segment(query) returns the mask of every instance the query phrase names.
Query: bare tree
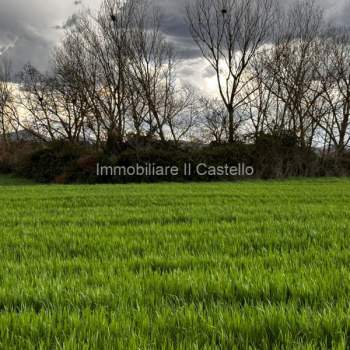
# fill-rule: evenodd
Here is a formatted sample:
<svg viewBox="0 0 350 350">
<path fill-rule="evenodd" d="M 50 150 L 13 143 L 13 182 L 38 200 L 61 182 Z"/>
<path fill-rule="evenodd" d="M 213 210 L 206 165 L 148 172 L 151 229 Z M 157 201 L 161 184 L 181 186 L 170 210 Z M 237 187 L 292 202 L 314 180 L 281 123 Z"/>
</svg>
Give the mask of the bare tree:
<svg viewBox="0 0 350 350">
<path fill-rule="evenodd" d="M 221 0 L 217 1 L 207 0 L 196 0 L 193 5 L 187 6 L 187 15 L 192 37 L 200 49 L 204 57 L 215 71 L 217 79 L 220 95 L 228 111 L 228 140 L 231 144 L 234 140 L 235 118 L 235 111 L 244 102 L 247 95 L 242 99 L 240 92 L 249 82 L 243 78 L 249 64 L 258 50 L 270 38 L 275 20 L 276 8 L 274 0 Z"/>
<path fill-rule="evenodd" d="M 1 130 L 2 138 L 6 143 L 7 139 L 7 135 L 12 128 L 11 126 L 13 122 L 13 115 L 15 111 L 14 107 L 14 91 L 13 87 L 11 83 L 11 61 L 5 58 L 0 61 L 0 126 Z"/>
<path fill-rule="evenodd" d="M 259 135 L 266 132 L 274 133 L 277 128 L 277 118 L 273 114 L 273 105 L 275 101 L 274 97 L 270 89 L 266 88 L 268 79 L 270 79 L 265 69 L 264 52 L 259 52 L 248 67 L 246 75 L 250 77 L 250 82 L 241 92 L 245 98 L 244 104 L 240 107 L 241 113 L 246 116 L 244 119 L 243 130 L 246 136 L 250 139 L 256 140 Z"/>
<path fill-rule="evenodd" d="M 189 86 L 181 86 L 179 87 L 175 86 L 168 99 L 166 111 L 166 121 L 173 141 L 177 144 L 182 140 L 187 138 L 198 120 L 198 116 L 199 110 L 198 100 L 195 92 L 193 88 Z"/>
<path fill-rule="evenodd" d="M 167 121 L 169 109 L 174 90 L 174 73 L 175 61 L 172 47 L 166 41 L 160 29 L 160 13 L 156 10 L 150 11 L 148 5 L 150 4 L 146 1 L 138 7 L 138 11 L 135 14 L 135 24 L 131 34 L 131 40 L 130 53 L 131 59 L 130 63 L 131 89 L 138 91 L 138 98 L 143 99 L 148 109 L 149 117 L 147 120 L 149 124 L 149 134 L 156 132 L 163 143 L 166 139 L 164 128 Z"/>
<path fill-rule="evenodd" d="M 122 0 L 104 0 L 96 17 L 91 12 L 80 16 L 77 25 L 69 35 L 72 43 L 78 44 L 76 49 L 80 54 L 77 64 L 80 68 L 81 85 L 92 109 L 95 120 L 89 120 L 89 126 L 94 130 L 98 140 L 107 139 L 107 144 L 113 149 L 122 141 L 125 135 L 126 120 L 130 107 L 127 82 L 128 74 L 129 35 L 132 27 L 134 13 L 138 0 L 133 0 L 126 2 Z"/>
<path fill-rule="evenodd" d="M 77 86 L 74 77 L 75 70 L 70 66 L 56 66 L 52 75 L 39 73 L 33 66 L 26 65 L 21 74 L 21 80 L 20 93 L 17 100 L 19 105 L 23 111 L 21 115 L 17 115 L 17 124 L 23 129 L 31 133 L 34 137 L 43 141 L 66 140 L 72 143 L 82 141 L 82 134 L 84 119 L 87 111 L 89 107 L 81 97 L 79 86 Z"/>
<path fill-rule="evenodd" d="M 67 139 L 73 142 L 80 141 L 87 141 L 91 140 L 91 134 L 95 129 L 92 122 L 94 119 L 93 115 L 94 109 L 89 98 L 88 90 L 89 88 L 88 82 L 84 78 L 81 68 L 88 68 L 85 59 L 85 53 L 81 47 L 81 43 L 78 38 L 72 33 L 68 33 L 60 46 L 56 48 L 52 59 L 53 75 L 52 83 L 55 85 L 56 97 L 52 104 L 57 104 L 62 112 L 62 125 L 67 135 Z"/>
<path fill-rule="evenodd" d="M 312 1 L 297 1 L 282 18 L 282 24 L 279 30 L 280 35 L 275 46 L 265 51 L 265 65 L 266 73 L 263 82 L 267 90 L 271 92 L 278 100 L 278 104 L 274 105 L 279 109 L 274 114 L 278 119 L 281 126 L 299 137 L 301 148 L 311 148 L 320 119 L 325 112 L 324 105 L 320 98 L 324 91 L 324 82 L 319 74 L 320 60 L 322 53 L 320 49 L 320 38 L 323 27 L 323 11 Z"/>
<path fill-rule="evenodd" d="M 51 112 L 52 112 L 49 102 L 50 91 L 51 89 L 49 81 L 46 76 L 42 74 L 28 63 L 23 69 L 20 75 L 21 82 L 17 99 L 18 105 L 23 112 L 17 115 L 17 119 L 16 121 L 20 128 L 27 131 L 35 137 L 45 142 L 57 139 L 55 119 Z"/>
<path fill-rule="evenodd" d="M 138 100 L 133 99 L 133 105 L 143 106 L 141 116 L 142 124 L 147 125 L 147 135 L 156 134 L 164 143 L 169 135 L 176 143 L 189 132 L 193 124 L 195 114 L 194 112 L 195 96 L 192 89 L 188 87 L 182 87 L 176 76 L 177 61 L 172 47 L 165 38 L 160 28 L 161 18 L 159 10 L 151 7 L 149 1 L 138 2 L 134 9 L 134 23 L 130 33 L 130 37 L 128 74 L 130 86 L 130 94 Z"/>
<path fill-rule="evenodd" d="M 113 105 L 114 97 L 108 94 L 104 77 L 104 71 L 101 66 L 100 60 L 96 58 L 96 48 L 91 47 L 91 36 L 95 36 L 90 16 L 86 14 L 81 14 L 77 19 L 76 27 L 71 28 L 66 31 L 65 36 L 61 44 L 56 50 L 54 57 L 54 62 L 56 70 L 65 72 L 65 67 L 70 67 L 74 69 L 74 73 L 68 75 L 74 76 L 74 86 L 78 89 L 79 99 L 83 103 L 85 115 L 83 125 L 83 135 L 92 133 L 96 141 L 97 149 L 106 138 L 110 129 L 113 125 L 114 113 L 110 114 L 109 112 L 113 112 L 113 108 L 107 108 Z"/>
<path fill-rule="evenodd" d="M 322 65 L 320 71 L 320 75 L 324 74 L 326 76 L 323 80 L 325 85 L 323 97 L 327 105 L 328 114 L 324 115 L 319 124 L 322 129 L 326 134 L 334 147 L 337 155 L 341 155 L 349 145 L 350 141 L 350 33 L 348 28 L 332 28 L 327 32 L 323 43 L 324 53 L 322 56 Z"/>
<path fill-rule="evenodd" d="M 206 141 L 213 141 L 216 143 L 221 144 L 227 140 L 228 128 L 228 122 L 227 111 L 226 107 L 221 100 L 203 97 L 200 102 L 202 107 L 201 113 L 202 119 L 201 124 L 201 128 L 204 137 Z"/>
</svg>

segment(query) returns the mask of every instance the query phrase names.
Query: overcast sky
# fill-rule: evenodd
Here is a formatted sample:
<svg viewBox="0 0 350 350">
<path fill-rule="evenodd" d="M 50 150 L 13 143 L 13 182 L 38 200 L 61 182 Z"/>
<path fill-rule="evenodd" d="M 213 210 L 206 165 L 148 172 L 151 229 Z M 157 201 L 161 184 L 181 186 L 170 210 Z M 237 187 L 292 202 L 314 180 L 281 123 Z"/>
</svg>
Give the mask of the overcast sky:
<svg viewBox="0 0 350 350">
<path fill-rule="evenodd" d="M 25 63 L 30 62 L 40 70 L 46 70 L 51 50 L 59 39 L 63 31 L 59 28 L 64 26 L 72 15 L 89 7 L 97 7 L 100 0 L 0 0 L 0 55 L 5 52 L 11 56 L 15 70 L 19 70 Z M 163 14 L 162 18 L 164 31 L 175 44 L 178 50 L 178 55 L 186 59 L 186 64 L 182 70 L 182 74 L 196 81 L 199 76 L 205 80 L 210 74 L 208 69 L 197 57 L 198 52 L 189 36 L 184 20 L 185 5 L 188 0 L 152 0 L 159 5 Z M 318 0 L 326 9 L 329 18 L 341 24 L 350 25 L 350 0 Z M 294 0 L 280 0 L 284 2 Z"/>
</svg>

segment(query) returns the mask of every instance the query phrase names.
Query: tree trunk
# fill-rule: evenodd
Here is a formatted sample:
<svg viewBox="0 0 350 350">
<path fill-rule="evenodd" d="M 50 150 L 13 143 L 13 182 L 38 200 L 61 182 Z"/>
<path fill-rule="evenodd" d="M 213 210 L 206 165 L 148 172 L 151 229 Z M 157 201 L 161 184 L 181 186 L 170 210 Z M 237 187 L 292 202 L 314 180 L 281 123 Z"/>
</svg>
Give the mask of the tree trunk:
<svg viewBox="0 0 350 350">
<path fill-rule="evenodd" d="M 235 143 L 234 142 L 234 111 L 232 107 L 230 107 L 228 108 L 229 120 L 229 129 L 228 142 L 231 144 Z"/>
</svg>

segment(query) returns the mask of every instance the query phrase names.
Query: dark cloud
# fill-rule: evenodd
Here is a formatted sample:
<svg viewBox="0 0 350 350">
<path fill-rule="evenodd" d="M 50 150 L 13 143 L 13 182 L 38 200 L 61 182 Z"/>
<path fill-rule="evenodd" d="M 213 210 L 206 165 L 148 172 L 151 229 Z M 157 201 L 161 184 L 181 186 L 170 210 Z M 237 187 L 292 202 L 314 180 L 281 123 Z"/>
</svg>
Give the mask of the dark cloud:
<svg viewBox="0 0 350 350">
<path fill-rule="evenodd" d="M 178 55 L 181 58 L 195 58 L 199 56 L 200 52 L 194 44 L 190 36 L 185 16 L 186 12 L 186 4 L 189 2 L 194 0 L 153 0 L 153 3 L 157 5 L 160 9 L 162 14 L 162 27 L 164 32 L 174 44 L 176 46 Z M 341 25 L 346 25 L 350 26 L 350 5 L 349 0 L 316 0 L 319 5 L 325 8 L 325 13 L 326 19 Z M 287 6 L 297 0 L 279 0 L 281 4 Z"/>
<path fill-rule="evenodd" d="M 71 0 L 50 1 L 44 0 L 0 0 L 0 55 L 6 51 L 6 55 L 12 58 L 14 71 L 22 68 L 24 64 L 30 62 L 41 70 L 47 70 L 51 50 L 59 38 L 61 34 L 57 29 L 71 24 L 74 18 L 70 17 L 77 9 L 82 2 Z"/>
<path fill-rule="evenodd" d="M 0 56 L 5 51 L 12 56 L 15 68 L 19 69 L 22 65 L 29 61 L 42 70 L 46 69 L 51 49 L 59 39 L 63 31 L 59 30 L 73 26 L 76 21 L 75 13 L 86 7 L 97 8 L 99 0 L 18 0 L 0 0 Z M 162 26 L 164 33 L 177 49 L 178 57 L 185 59 L 192 59 L 199 56 L 199 52 L 193 43 L 189 35 L 185 18 L 185 8 L 188 0 L 151 0 L 160 8 L 162 15 Z M 349 0 L 317 0 L 321 5 L 326 7 L 327 18 L 343 25 L 350 25 L 350 5 Z M 283 3 L 290 2 L 294 0 L 283 1 Z"/>
</svg>

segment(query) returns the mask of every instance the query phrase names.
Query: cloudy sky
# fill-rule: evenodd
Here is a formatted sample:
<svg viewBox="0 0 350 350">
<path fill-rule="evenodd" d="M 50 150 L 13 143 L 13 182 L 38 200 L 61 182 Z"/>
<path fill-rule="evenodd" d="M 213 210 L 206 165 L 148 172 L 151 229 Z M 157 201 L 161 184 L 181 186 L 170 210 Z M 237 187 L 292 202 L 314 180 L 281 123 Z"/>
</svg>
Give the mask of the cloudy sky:
<svg viewBox="0 0 350 350">
<path fill-rule="evenodd" d="M 63 31 L 59 28 L 64 26 L 72 15 L 89 7 L 96 8 L 100 0 L 0 0 L 0 55 L 5 52 L 12 57 L 14 69 L 19 70 L 25 63 L 30 62 L 40 70 L 45 70 L 48 63 L 50 52 L 61 36 Z M 179 55 L 187 60 L 182 69 L 182 75 L 189 77 L 194 81 L 198 81 L 199 76 L 205 81 L 210 75 L 208 69 L 197 56 L 198 52 L 194 46 L 187 30 L 184 20 L 185 5 L 188 0 L 153 0 L 159 5 L 163 14 L 162 18 L 164 31 L 176 45 Z M 326 8 L 328 17 L 342 24 L 350 25 L 350 0 L 317 0 Z M 285 2 L 294 0 L 282 0 Z"/>
</svg>

